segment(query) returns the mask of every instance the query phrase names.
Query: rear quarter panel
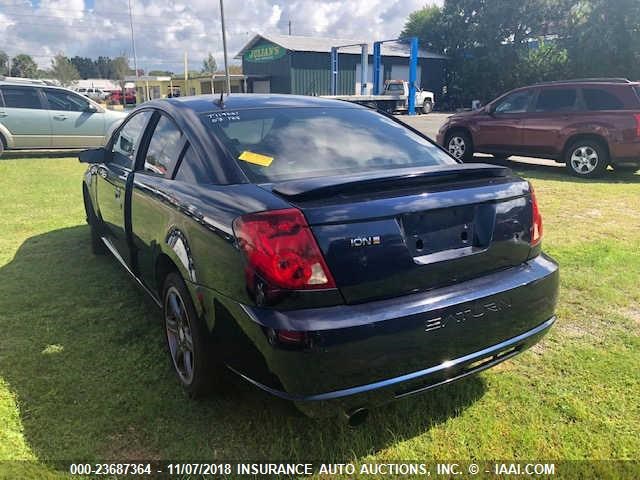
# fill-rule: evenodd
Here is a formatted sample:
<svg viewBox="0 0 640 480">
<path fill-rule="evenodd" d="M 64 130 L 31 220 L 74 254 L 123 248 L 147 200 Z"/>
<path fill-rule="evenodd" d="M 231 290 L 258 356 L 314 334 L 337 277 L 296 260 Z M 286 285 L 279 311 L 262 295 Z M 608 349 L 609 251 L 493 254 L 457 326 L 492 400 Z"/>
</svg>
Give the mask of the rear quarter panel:
<svg viewBox="0 0 640 480">
<path fill-rule="evenodd" d="M 594 112 L 581 112 L 572 114 L 569 121 L 565 121 L 559 130 L 558 135 L 553 143 L 554 149 L 554 153 L 561 155 L 565 147 L 567 147 L 574 137 L 581 135 L 595 135 L 605 140 L 610 147 L 614 143 L 621 142 L 623 138 L 623 132 L 626 126 L 620 111 L 616 112 L 592 111 Z M 629 115 L 630 120 L 633 120 L 632 114 Z"/>
<path fill-rule="evenodd" d="M 609 126 L 607 130 L 608 135 L 607 139 L 611 158 L 614 161 L 619 158 L 629 158 L 640 159 L 640 137 L 638 134 L 638 126 L 635 115 L 640 114 L 640 107 L 637 111 L 619 111 L 597 112 L 602 115 Z"/>
<path fill-rule="evenodd" d="M 135 172 L 131 211 L 131 235 L 134 246 L 138 252 L 138 267 L 146 284 L 159 294 L 156 276 L 156 262 L 159 254 L 166 254 L 175 264 L 186 281 L 209 288 L 220 294 L 248 303 L 244 280 L 244 260 L 236 247 L 232 227 L 235 218 L 246 213 L 269 209 L 284 208 L 288 206 L 267 192 L 252 184 L 224 185 L 193 185 L 140 172 Z"/>
</svg>

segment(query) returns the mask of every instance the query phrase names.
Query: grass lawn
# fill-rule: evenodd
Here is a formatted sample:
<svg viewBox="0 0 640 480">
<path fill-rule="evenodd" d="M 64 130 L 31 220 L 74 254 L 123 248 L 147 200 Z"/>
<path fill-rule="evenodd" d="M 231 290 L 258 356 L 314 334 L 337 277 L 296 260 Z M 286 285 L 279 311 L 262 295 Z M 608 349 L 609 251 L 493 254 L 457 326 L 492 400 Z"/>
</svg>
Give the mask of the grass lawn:
<svg viewBox="0 0 640 480">
<path fill-rule="evenodd" d="M 543 342 L 522 355 L 480 375 L 373 411 L 367 424 L 354 430 L 340 423 L 305 419 L 287 404 L 234 379 L 225 392 L 200 402 L 187 401 L 173 376 L 164 347 L 159 312 L 111 257 L 91 256 L 81 197 L 81 176 L 84 169 L 75 159 L 56 158 L 0 160 L 0 419 L 0 460 L 29 460 L 33 462 L 0 462 L 0 476 L 44 478 L 55 460 L 80 461 L 155 459 L 187 460 L 369 462 L 373 461 L 451 459 L 639 459 L 640 447 L 640 175 L 608 175 L 605 180 L 587 182 L 568 178 L 562 170 L 514 163 L 513 167 L 535 184 L 545 223 L 544 247 L 561 265 L 561 290 L 557 324 Z"/>
</svg>

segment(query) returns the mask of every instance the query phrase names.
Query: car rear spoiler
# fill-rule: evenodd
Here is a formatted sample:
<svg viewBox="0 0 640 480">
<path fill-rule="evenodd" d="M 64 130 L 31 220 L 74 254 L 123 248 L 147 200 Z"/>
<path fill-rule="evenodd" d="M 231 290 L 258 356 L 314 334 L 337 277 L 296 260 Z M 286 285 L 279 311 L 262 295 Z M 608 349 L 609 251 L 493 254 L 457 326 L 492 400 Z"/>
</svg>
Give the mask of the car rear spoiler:
<svg viewBox="0 0 640 480">
<path fill-rule="evenodd" d="M 484 164 L 456 164 L 454 165 L 442 165 L 426 167 L 417 167 L 376 171 L 363 173 L 329 176 L 286 181 L 273 185 L 272 191 L 277 194 L 290 200 L 308 200 L 346 193 L 360 192 L 387 187 L 395 187 L 410 186 L 420 184 L 435 184 L 456 181 L 463 181 L 481 178 L 489 178 L 508 177 L 512 175 L 511 170 L 506 167 Z"/>
</svg>

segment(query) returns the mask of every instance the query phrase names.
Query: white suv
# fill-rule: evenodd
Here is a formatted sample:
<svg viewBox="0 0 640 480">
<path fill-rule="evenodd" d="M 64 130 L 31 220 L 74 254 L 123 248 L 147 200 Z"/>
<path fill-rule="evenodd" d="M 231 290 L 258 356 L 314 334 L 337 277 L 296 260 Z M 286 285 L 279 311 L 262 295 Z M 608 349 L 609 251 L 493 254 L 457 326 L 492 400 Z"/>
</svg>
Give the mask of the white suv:
<svg viewBox="0 0 640 480">
<path fill-rule="evenodd" d="M 110 134 L 123 120 L 125 113 L 105 109 L 90 99 L 68 89 L 46 85 L 42 82 L 14 81 L 0 79 L 0 157 L 5 149 L 64 149 L 87 148 L 102 146 Z"/>
</svg>

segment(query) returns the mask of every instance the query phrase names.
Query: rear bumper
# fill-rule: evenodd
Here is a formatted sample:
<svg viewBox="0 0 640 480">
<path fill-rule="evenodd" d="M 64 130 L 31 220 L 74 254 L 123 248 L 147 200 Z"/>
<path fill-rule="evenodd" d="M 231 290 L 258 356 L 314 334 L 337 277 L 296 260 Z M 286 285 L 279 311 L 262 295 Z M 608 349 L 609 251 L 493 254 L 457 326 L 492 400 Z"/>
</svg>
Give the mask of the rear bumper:
<svg viewBox="0 0 640 480">
<path fill-rule="evenodd" d="M 522 352 L 537 343 L 548 331 L 555 322 L 556 317 L 554 316 L 538 326 L 518 336 L 479 351 L 418 371 L 372 383 L 335 391 L 306 396 L 292 394 L 264 385 L 237 371 L 232 367 L 228 367 L 241 377 L 259 388 L 273 395 L 295 403 L 298 408 L 310 416 L 323 416 L 336 410 L 347 413 L 361 407 L 379 405 L 427 391 L 462 379 L 490 368 Z"/>
<path fill-rule="evenodd" d="M 229 368 L 254 385 L 278 397 L 293 401 L 306 413 L 316 416 L 339 409 L 347 411 L 361 406 L 378 404 L 431 389 L 486 369 L 523 351 L 537 342 L 553 325 L 558 286 L 558 267 L 550 258 L 541 255 L 525 264 L 447 287 L 392 299 L 361 304 L 292 311 L 279 311 L 250 307 L 227 300 L 225 306 L 238 330 L 233 344 L 246 346 L 238 349 L 228 359 Z M 270 329 L 308 332 L 309 342 L 304 348 L 290 348 L 269 340 Z"/>
</svg>

